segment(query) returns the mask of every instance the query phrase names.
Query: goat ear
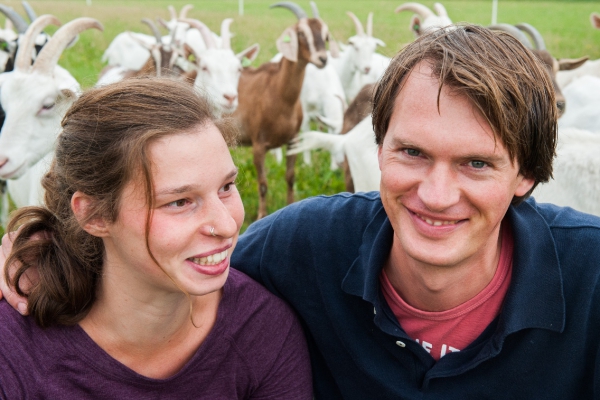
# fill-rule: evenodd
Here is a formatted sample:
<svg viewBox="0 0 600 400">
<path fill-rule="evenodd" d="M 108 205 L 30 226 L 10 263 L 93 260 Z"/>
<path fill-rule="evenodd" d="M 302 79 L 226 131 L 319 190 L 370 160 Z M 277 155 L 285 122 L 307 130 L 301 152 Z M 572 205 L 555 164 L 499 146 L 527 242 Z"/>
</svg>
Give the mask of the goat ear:
<svg viewBox="0 0 600 400">
<path fill-rule="evenodd" d="M 421 21 L 418 15 L 413 15 L 409 24 L 409 28 L 414 32 L 416 36 L 420 36 L 421 34 Z"/>
<path fill-rule="evenodd" d="M 593 27 L 597 29 L 600 29 L 600 14 L 594 13 L 593 12 L 590 16 L 590 19 Z M 7 20 L 8 22 L 8 19 Z"/>
<path fill-rule="evenodd" d="M 333 37 L 331 33 L 329 31 L 327 39 L 329 43 L 329 47 L 330 53 L 332 58 L 338 58 L 340 53 L 340 50 L 337 42 Z"/>
<path fill-rule="evenodd" d="M 185 59 L 186 60 L 191 62 L 195 64 L 199 61 L 199 57 L 198 56 L 194 50 L 189 44 L 185 43 L 184 42 L 183 49 L 183 55 Z M 191 60 L 190 57 L 194 57 Z"/>
<path fill-rule="evenodd" d="M 240 61 L 244 62 L 244 59 L 247 59 L 246 63 L 248 64 L 255 60 L 259 52 L 260 48 L 259 44 L 255 44 L 235 55 Z"/>
<path fill-rule="evenodd" d="M 386 47 L 385 41 L 384 43 L 382 40 L 375 38 L 374 39 L 375 43 L 379 46 L 384 47 Z"/>
<path fill-rule="evenodd" d="M 298 40 L 296 30 L 292 27 L 288 27 L 276 41 L 276 46 L 279 52 L 288 60 L 293 62 L 297 62 L 298 58 Z"/>
<path fill-rule="evenodd" d="M 586 62 L 589 58 L 588 56 L 584 56 L 577 59 L 562 59 L 558 60 L 559 68 L 560 71 L 576 69 Z"/>
<path fill-rule="evenodd" d="M 131 32 L 127 31 L 129 32 L 127 32 L 132 39 L 141 46 L 150 51 L 152 49 L 152 45 L 148 43 L 147 43 L 140 39 Z"/>
</svg>

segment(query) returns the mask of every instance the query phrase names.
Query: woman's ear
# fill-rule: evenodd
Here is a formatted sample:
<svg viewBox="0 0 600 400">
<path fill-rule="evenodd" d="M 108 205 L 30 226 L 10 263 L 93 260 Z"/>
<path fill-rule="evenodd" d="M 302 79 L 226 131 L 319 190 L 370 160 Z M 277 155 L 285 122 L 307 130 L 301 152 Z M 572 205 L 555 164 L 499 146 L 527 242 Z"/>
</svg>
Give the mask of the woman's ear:
<svg viewBox="0 0 600 400">
<path fill-rule="evenodd" d="M 107 224 L 104 218 L 96 216 L 89 218 L 89 214 L 92 210 L 94 205 L 93 199 L 89 196 L 79 191 L 76 191 L 71 198 L 71 208 L 82 229 L 93 236 L 100 237 L 108 236 Z"/>
</svg>

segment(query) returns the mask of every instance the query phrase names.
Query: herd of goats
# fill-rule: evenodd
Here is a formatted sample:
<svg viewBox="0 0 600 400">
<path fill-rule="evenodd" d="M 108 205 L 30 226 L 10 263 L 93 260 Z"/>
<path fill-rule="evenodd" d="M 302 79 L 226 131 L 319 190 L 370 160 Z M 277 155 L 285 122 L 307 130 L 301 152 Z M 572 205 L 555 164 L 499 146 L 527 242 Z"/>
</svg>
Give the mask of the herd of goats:
<svg viewBox="0 0 600 400">
<path fill-rule="evenodd" d="M 191 5 L 182 7 L 178 15 L 173 7 L 169 7 L 171 19 L 157 21 L 170 31 L 163 37 L 152 19 L 144 19 L 152 34 L 125 32 L 116 36 L 105 52 L 103 59 L 107 64 L 96 85 L 102 85 L 136 76 L 170 76 L 187 80 L 210 98 L 217 114 L 231 115 L 238 123 L 240 131 L 239 144 L 251 146 L 258 178 L 259 200 L 258 219 L 266 215 L 267 182 L 264 163 L 267 150 L 274 151 L 281 161 L 281 146 L 288 146 L 286 175 L 289 202 L 293 201 L 294 169 L 297 154 L 304 153 L 305 163 L 310 161 L 309 150 L 320 148 L 331 151 L 332 169 L 343 164 L 348 191 L 378 190 L 380 177 L 371 118 L 371 94 L 375 84 L 391 60 L 375 51 L 386 44 L 373 36 L 373 20 L 370 12 L 365 28 L 352 12 L 347 13 L 355 24 L 356 34 L 342 44 L 333 39 L 315 4 L 311 2 L 312 18 L 295 2 L 280 2 L 270 6 L 286 8 L 296 16 L 297 22 L 284 30 L 276 41 L 279 54 L 258 68 L 248 67 L 259 51 L 258 43 L 235 55 L 231 47 L 230 18 L 222 22 L 219 36 L 200 21 L 186 17 Z M 62 52 L 76 41 L 77 35 L 87 29 L 103 29 L 101 23 L 91 18 L 78 18 L 60 27 L 52 37 L 43 32 L 48 25 L 61 25 L 52 15 L 37 16 L 27 2 L 22 1 L 29 23 L 12 8 L 0 4 L 0 10 L 7 18 L 7 27 L 0 30 L 0 100 L 3 111 L 0 138 L 0 179 L 6 181 L 6 190 L 17 207 L 39 204 L 43 198 L 40 181 L 53 155 L 53 147 L 62 117 L 81 91 L 79 84 L 68 71 L 56 64 Z M 539 32 L 528 23 L 518 25 L 498 24 L 488 28 L 505 31 L 516 37 L 545 64 L 553 80 L 559 113 L 559 145 L 553 181 L 537 188 L 534 195 L 538 201 L 547 201 L 600 215 L 600 60 L 576 59 L 557 59 L 549 53 Z M 443 5 L 436 3 L 432 10 L 420 3 L 404 3 L 395 12 L 408 11 L 414 13 L 409 27 L 416 36 L 451 25 L 452 21 Z M 600 30 L 600 15 L 591 13 L 592 26 Z M 311 123 L 325 128 L 328 132 L 312 131 Z M 6 199 L 2 208 L 5 214 L 9 204 Z"/>
</svg>

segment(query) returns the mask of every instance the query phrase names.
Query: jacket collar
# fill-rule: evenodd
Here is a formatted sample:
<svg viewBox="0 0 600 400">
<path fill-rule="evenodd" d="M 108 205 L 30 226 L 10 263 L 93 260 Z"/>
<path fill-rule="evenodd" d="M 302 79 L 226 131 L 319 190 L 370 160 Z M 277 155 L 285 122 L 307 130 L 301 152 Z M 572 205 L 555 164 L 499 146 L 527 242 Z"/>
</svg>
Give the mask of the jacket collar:
<svg viewBox="0 0 600 400">
<path fill-rule="evenodd" d="M 556 246 L 549 225 L 536 208 L 534 200 L 529 200 L 516 207 L 510 206 L 506 216 L 511 222 L 515 244 L 514 248 L 512 280 L 499 321 L 499 328 L 503 333 L 501 340 L 508 334 L 527 328 L 542 328 L 560 332 L 565 328 L 565 305 L 563 293 L 562 279 Z M 342 290 L 349 294 L 358 296 L 371 303 L 378 309 L 381 301 L 379 285 L 379 275 L 390 252 L 394 233 L 386 213 L 382 205 L 365 230 L 358 256 L 351 266 L 342 283 Z"/>
</svg>

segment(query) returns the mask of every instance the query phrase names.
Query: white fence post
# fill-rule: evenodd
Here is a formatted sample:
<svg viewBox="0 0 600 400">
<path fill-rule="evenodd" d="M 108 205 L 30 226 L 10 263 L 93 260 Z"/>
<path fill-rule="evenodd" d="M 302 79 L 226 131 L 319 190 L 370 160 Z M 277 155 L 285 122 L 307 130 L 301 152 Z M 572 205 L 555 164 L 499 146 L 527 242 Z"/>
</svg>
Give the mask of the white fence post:
<svg viewBox="0 0 600 400">
<path fill-rule="evenodd" d="M 493 25 L 497 24 L 497 18 L 498 4 L 498 0 L 493 0 L 492 9 L 492 13 L 491 24 Z"/>
<path fill-rule="evenodd" d="M 243 16 L 244 12 L 244 5 L 243 0 L 239 0 L 239 15 L 242 16 Z"/>
</svg>

